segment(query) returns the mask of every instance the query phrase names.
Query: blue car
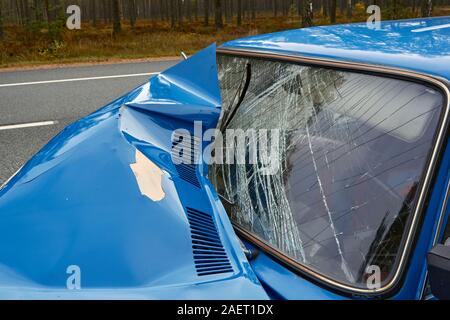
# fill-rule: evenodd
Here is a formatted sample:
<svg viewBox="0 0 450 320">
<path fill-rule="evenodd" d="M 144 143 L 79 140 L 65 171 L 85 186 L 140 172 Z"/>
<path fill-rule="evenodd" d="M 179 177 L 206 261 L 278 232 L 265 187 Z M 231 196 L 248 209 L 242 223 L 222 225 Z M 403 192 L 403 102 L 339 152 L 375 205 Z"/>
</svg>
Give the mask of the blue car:
<svg viewBox="0 0 450 320">
<path fill-rule="evenodd" d="M 450 298 L 450 229 L 448 200 L 450 184 L 449 106 L 450 56 L 450 17 L 383 22 L 377 30 L 363 23 L 301 29 L 234 40 L 216 48 L 215 44 L 156 76 L 138 88 L 64 129 L 0 188 L 0 299 L 443 299 Z"/>
</svg>

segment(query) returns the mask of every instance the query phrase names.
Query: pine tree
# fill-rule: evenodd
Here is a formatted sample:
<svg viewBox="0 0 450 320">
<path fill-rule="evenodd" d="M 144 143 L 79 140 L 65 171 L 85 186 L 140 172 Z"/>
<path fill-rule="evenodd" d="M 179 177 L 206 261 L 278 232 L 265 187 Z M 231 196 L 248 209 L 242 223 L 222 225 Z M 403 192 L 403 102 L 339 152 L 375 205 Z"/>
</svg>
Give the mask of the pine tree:
<svg viewBox="0 0 450 320">
<path fill-rule="evenodd" d="M 121 24 L 120 5 L 119 0 L 112 0 L 112 11 L 113 31 L 113 35 L 115 36 L 121 32 Z"/>
</svg>

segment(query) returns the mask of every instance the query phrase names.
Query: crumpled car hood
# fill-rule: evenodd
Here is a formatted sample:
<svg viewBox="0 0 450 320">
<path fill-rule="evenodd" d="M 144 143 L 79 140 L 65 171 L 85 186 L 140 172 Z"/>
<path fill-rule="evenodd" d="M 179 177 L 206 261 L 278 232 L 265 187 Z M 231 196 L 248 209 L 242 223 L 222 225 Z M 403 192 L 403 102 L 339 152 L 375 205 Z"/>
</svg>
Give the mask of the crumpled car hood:
<svg viewBox="0 0 450 320">
<path fill-rule="evenodd" d="M 220 98 L 215 61 L 215 45 L 160 75 L 109 105 L 69 126 L 38 153 L 0 190 L 0 298 L 61 299 L 106 298 L 135 299 L 145 298 L 158 299 L 263 299 L 268 298 L 249 265 L 221 203 L 204 174 L 205 168 L 201 164 L 190 171 L 173 164 L 170 154 L 173 144 L 171 137 L 173 130 L 180 128 L 191 130 L 194 120 L 202 120 L 207 127 L 215 127 L 220 111 Z M 68 284 L 73 266 L 79 269 L 79 288 L 72 289 Z"/>
</svg>

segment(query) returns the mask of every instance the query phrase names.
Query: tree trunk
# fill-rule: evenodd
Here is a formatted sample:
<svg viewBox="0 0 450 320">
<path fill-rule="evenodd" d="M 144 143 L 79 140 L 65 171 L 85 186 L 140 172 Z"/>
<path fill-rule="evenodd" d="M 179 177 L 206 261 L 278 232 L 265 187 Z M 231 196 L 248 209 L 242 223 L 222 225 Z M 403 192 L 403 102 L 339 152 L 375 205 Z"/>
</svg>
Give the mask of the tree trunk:
<svg viewBox="0 0 450 320">
<path fill-rule="evenodd" d="M 340 13 L 343 17 L 345 9 L 345 0 L 338 0 L 340 1 L 339 3 L 339 7 Z"/>
<path fill-rule="evenodd" d="M 322 11 L 323 17 L 328 17 L 328 11 L 329 5 L 328 7 L 329 1 L 333 1 L 331 0 L 322 0 Z"/>
<path fill-rule="evenodd" d="M 149 0 L 147 4 L 147 16 L 149 20 L 157 20 L 157 8 L 156 1 L 154 0 Z"/>
<path fill-rule="evenodd" d="M 159 0 L 159 12 L 160 16 L 159 17 L 161 21 L 164 21 L 164 4 L 163 0 Z"/>
<path fill-rule="evenodd" d="M 186 0 L 186 5 L 185 3 L 186 9 L 186 15 L 189 22 L 192 22 L 192 5 L 191 0 Z"/>
<path fill-rule="evenodd" d="M 236 0 L 228 0 L 229 2 L 230 22 L 231 23 L 233 19 L 234 15 L 234 1 Z"/>
<path fill-rule="evenodd" d="M 237 0 L 237 25 L 240 26 L 242 25 L 242 0 Z"/>
<path fill-rule="evenodd" d="M 42 13 L 40 9 L 40 6 L 42 1 L 40 0 L 34 0 L 33 3 L 33 7 L 35 19 L 35 21 L 39 22 L 42 21 Z"/>
<path fill-rule="evenodd" d="M 230 22 L 230 18 L 229 5 L 230 0 L 223 0 L 223 5 L 224 9 L 223 9 L 225 17 L 226 24 Z"/>
<path fill-rule="evenodd" d="M 347 18 L 350 19 L 352 18 L 352 0 L 347 0 Z"/>
<path fill-rule="evenodd" d="M 178 0 L 177 3 L 177 12 L 178 24 L 181 26 L 183 22 L 183 2 L 182 0 Z"/>
<path fill-rule="evenodd" d="M 198 4 L 198 0 L 194 0 L 194 4 L 193 2 L 194 8 L 194 17 L 195 21 L 198 21 L 198 12 L 199 8 Z"/>
<path fill-rule="evenodd" d="M 44 0 L 44 11 L 47 23 L 48 25 L 51 21 L 49 6 L 49 0 Z"/>
<path fill-rule="evenodd" d="M 24 25 L 29 26 L 31 22 L 31 18 L 29 4 L 28 0 L 22 0 L 22 8 L 24 19 Z"/>
<path fill-rule="evenodd" d="M 149 10 L 149 5 L 151 5 L 151 0 L 149 1 L 145 0 L 141 0 L 142 8 L 142 16 L 144 20 L 147 20 L 149 17 L 149 11 L 151 16 L 151 12 Z M 138 7 L 139 9 L 139 4 Z"/>
<path fill-rule="evenodd" d="M 329 0 L 330 6 L 330 23 L 332 24 L 336 23 L 336 14 L 337 4 L 337 0 Z"/>
<path fill-rule="evenodd" d="M 113 36 L 114 36 L 118 35 L 121 31 L 121 22 L 120 9 L 120 5 L 119 0 L 112 0 L 112 11 L 113 31 Z"/>
<path fill-rule="evenodd" d="M 23 25 L 23 16 L 21 8 L 21 3 L 19 1 L 21 0 L 15 0 L 14 5 L 15 3 L 16 14 L 17 12 L 18 23 L 21 25 Z"/>
<path fill-rule="evenodd" d="M 422 17 L 431 17 L 432 15 L 433 5 L 432 0 L 422 0 L 421 9 L 421 13 Z"/>
<path fill-rule="evenodd" d="M 256 0 L 251 0 L 251 4 L 250 2 L 251 8 L 251 17 L 254 22 L 256 19 Z"/>
<path fill-rule="evenodd" d="M 3 18 L 2 11 L 3 0 L 0 0 L 0 40 L 1 42 L 4 38 L 3 22 Z"/>
<path fill-rule="evenodd" d="M 103 21 L 105 24 L 109 23 L 109 16 L 110 16 L 108 11 L 109 5 L 109 0 L 102 0 L 103 19 Z"/>
<path fill-rule="evenodd" d="M 215 0 L 215 25 L 216 29 L 220 29 L 223 28 L 223 21 L 222 4 L 222 0 Z"/>
<path fill-rule="evenodd" d="M 96 7 L 96 0 L 91 0 L 91 10 L 92 20 L 92 24 L 95 28 L 97 24 Z"/>
<path fill-rule="evenodd" d="M 52 22 L 56 20 L 57 16 L 56 0 L 52 0 L 49 5 L 49 1 L 47 0 L 46 0 L 47 4 L 46 2 L 48 18 L 49 23 L 50 22 Z"/>
<path fill-rule="evenodd" d="M 313 25 L 312 18 L 312 9 L 311 11 L 312 4 L 311 0 L 303 0 L 302 3 L 302 27 L 309 27 Z"/>
<path fill-rule="evenodd" d="M 283 5 L 283 14 L 284 16 L 288 16 L 289 14 L 289 4 L 288 0 L 284 0 L 282 1 Z"/>
<path fill-rule="evenodd" d="M 168 0 L 169 5 L 170 19 L 171 23 L 171 27 L 172 29 L 175 28 L 176 24 L 176 14 L 175 1 L 177 0 Z"/>
<path fill-rule="evenodd" d="M 208 26 L 209 24 L 209 8 L 210 4 L 209 0 L 204 0 L 204 26 Z"/>
<path fill-rule="evenodd" d="M 129 15 L 130 23 L 131 27 L 134 28 L 136 23 L 136 0 L 129 0 L 128 2 L 129 8 L 128 6 L 129 11 Z"/>
</svg>

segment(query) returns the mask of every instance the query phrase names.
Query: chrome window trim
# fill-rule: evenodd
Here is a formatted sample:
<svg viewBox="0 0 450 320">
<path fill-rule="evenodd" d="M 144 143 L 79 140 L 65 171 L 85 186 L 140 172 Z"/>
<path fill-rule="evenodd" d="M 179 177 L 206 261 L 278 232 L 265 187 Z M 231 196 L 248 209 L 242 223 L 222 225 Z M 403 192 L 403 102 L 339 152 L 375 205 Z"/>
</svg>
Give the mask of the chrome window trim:
<svg viewBox="0 0 450 320">
<path fill-rule="evenodd" d="M 450 178 L 447 183 L 447 187 L 446 188 L 444 201 L 439 215 L 438 225 L 437 226 L 434 237 L 431 247 L 433 247 L 437 244 L 441 230 L 442 230 L 444 220 L 445 212 L 446 212 L 449 201 L 450 191 Z M 425 291 L 428 281 L 428 270 L 427 268 L 425 275 L 424 281 L 422 285 L 421 293 L 420 298 L 421 300 L 426 299 L 430 299 L 429 295 L 425 296 Z M 446 220 L 449 224 L 450 220 Z"/>
<path fill-rule="evenodd" d="M 445 197 L 441 211 L 439 216 L 439 220 L 435 235 L 433 241 L 432 246 L 435 246 L 437 243 L 439 239 L 439 235 L 442 229 L 444 220 L 445 213 L 449 202 L 450 186 L 450 178 L 449 181 L 448 180 L 447 185 L 445 193 Z M 449 222 L 448 220 L 447 223 Z"/>
<path fill-rule="evenodd" d="M 368 296 L 379 296 L 385 294 L 395 288 L 401 277 L 412 249 L 413 241 L 417 232 L 419 221 L 422 216 L 425 200 L 429 193 L 429 189 L 439 158 L 448 125 L 450 113 L 450 85 L 448 80 L 430 75 L 404 69 L 354 62 L 343 61 L 331 59 L 313 58 L 300 55 L 285 54 L 281 53 L 228 47 L 229 48 L 218 48 L 216 53 L 221 54 L 253 58 L 258 58 L 297 63 L 316 66 L 336 68 L 356 72 L 361 72 L 391 76 L 395 76 L 407 79 L 428 83 L 442 90 L 443 96 L 446 100 L 443 105 L 444 109 L 441 115 L 440 124 L 436 131 L 435 142 L 434 148 L 429 155 L 428 166 L 425 171 L 417 202 L 402 251 L 400 259 L 398 263 L 393 277 L 386 285 L 377 289 L 366 289 L 356 288 L 339 282 L 315 271 L 299 263 L 278 250 L 274 248 L 258 237 L 233 223 L 233 225 L 239 234 L 246 238 L 268 253 L 294 269 L 315 279 L 324 284 L 326 284 L 350 294 Z"/>
</svg>

